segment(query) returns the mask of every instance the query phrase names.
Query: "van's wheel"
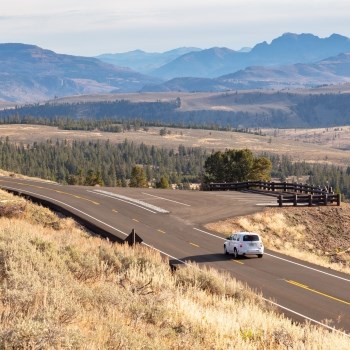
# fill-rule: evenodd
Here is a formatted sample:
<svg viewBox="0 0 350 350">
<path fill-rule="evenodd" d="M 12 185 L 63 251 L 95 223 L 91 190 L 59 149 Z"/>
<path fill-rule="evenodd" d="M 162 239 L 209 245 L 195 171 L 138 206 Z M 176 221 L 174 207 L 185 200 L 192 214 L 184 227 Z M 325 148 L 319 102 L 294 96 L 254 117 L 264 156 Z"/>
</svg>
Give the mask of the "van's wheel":
<svg viewBox="0 0 350 350">
<path fill-rule="evenodd" d="M 235 247 L 233 254 L 235 259 L 238 259 L 239 257 L 237 249 Z"/>
<path fill-rule="evenodd" d="M 229 252 L 227 250 L 226 245 L 224 245 L 224 253 L 225 255 L 229 255 Z"/>
<path fill-rule="evenodd" d="M 263 256 L 263 254 L 258 254 L 258 258 L 262 258 Z"/>
</svg>

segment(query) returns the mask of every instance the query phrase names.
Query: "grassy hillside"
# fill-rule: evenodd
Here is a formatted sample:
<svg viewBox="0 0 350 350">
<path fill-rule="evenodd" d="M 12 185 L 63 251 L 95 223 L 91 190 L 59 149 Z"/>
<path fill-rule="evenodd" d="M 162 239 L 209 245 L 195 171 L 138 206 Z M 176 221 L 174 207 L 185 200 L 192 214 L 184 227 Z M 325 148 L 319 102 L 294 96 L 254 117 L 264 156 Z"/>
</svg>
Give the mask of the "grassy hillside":
<svg viewBox="0 0 350 350">
<path fill-rule="evenodd" d="M 71 219 L 61 219 L 48 210 L 0 191 L 0 348 L 5 349 L 217 349 L 349 349 L 350 339 L 338 333 L 332 333 L 308 324 L 299 326 L 279 315 L 257 295 L 240 283 L 213 270 L 200 270 L 196 265 L 181 269 L 173 274 L 158 253 L 139 247 L 131 248 L 121 245 L 114 245 L 84 232 Z"/>
<path fill-rule="evenodd" d="M 42 111 L 37 115 L 38 106 L 15 111 L 20 114 L 41 116 L 60 115 L 58 107 L 60 103 L 80 103 L 78 111 L 75 107 L 71 113 L 62 114 L 74 118 L 82 111 L 91 110 L 90 117 L 97 117 L 102 116 L 124 118 L 128 115 L 125 110 L 122 114 L 116 114 L 114 110 L 103 109 L 103 113 L 97 113 L 101 101 L 127 100 L 139 104 L 143 102 L 158 101 L 164 103 L 179 98 L 181 102 L 181 107 L 168 112 L 155 114 L 156 110 L 150 115 L 146 109 L 137 110 L 137 114 L 132 113 L 133 118 L 137 117 L 143 120 L 192 125 L 211 125 L 215 124 L 224 127 L 228 126 L 242 128 L 303 128 L 336 127 L 349 124 L 350 117 L 349 102 L 349 83 L 310 89 L 261 89 L 237 91 L 233 90 L 222 92 L 179 92 L 182 88 L 178 80 L 174 80 L 173 92 L 135 93 L 130 94 L 94 95 L 69 97 L 55 100 L 53 105 L 38 108 Z M 200 90 L 207 81 L 199 82 L 195 79 L 189 79 L 195 91 Z M 83 105 L 87 102 L 93 105 Z M 109 109 L 114 105 L 109 104 Z"/>
</svg>

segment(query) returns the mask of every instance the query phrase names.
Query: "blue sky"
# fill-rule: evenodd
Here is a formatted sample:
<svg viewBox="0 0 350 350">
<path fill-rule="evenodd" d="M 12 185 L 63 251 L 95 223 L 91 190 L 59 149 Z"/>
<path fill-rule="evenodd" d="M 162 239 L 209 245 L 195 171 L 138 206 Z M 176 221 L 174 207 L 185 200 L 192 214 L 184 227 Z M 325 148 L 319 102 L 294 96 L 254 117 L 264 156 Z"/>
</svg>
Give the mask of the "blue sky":
<svg viewBox="0 0 350 350">
<path fill-rule="evenodd" d="M 350 0 L 179 0 L 173 1 L 163 0 L 0 0 L 0 43 L 17 42 L 33 44 L 62 53 L 91 56 L 106 53 L 124 52 L 136 49 L 140 49 L 150 52 L 161 52 L 179 47 L 188 46 L 207 48 L 215 46 L 236 49 L 246 46 L 252 46 L 263 41 L 268 42 L 286 32 L 301 33 L 312 33 L 323 38 L 335 33 L 350 37 Z"/>
</svg>

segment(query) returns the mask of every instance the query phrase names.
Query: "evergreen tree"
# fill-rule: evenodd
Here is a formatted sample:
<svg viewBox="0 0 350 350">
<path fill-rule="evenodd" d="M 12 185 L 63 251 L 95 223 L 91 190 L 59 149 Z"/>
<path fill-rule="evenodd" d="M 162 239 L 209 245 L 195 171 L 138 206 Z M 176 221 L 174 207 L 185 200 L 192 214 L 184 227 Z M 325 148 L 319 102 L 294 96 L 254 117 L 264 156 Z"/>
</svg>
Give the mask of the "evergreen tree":
<svg viewBox="0 0 350 350">
<path fill-rule="evenodd" d="M 166 189 L 170 187 L 168 178 L 165 176 L 161 176 L 160 180 L 161 181 L 157 182 L 157 188 L 159 188 Z"/>
<path fill-rule="evenodd" d="M 143 167 L 139 166 L 135 166 L 132 168 L 130 181 L 129 186 L 132 187 L 148 187 L 148 185 L 145 173 Z"/>
</svg>

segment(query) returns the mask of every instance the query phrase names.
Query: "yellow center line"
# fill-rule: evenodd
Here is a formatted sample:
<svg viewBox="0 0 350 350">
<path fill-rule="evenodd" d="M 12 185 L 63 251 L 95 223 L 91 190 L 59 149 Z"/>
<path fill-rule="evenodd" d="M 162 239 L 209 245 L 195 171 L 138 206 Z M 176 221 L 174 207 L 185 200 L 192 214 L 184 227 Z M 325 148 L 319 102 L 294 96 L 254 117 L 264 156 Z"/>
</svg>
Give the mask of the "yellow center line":
<svg viewBox="0 0 350 350">
<path fill-rule="evenodd" d="M 158 229 L 157 231 L 164 234 L 167 233 L 165 231 Z"/>
<path fill-rule="evenodd" d="M 240 261 L 236 260 L 230 260 L 233 262 L 239 264 L 244 265 L 244 263 Z"/>
<path fill-rule="evenodd" d="M 138 222 L 140 221 L 136 219 L 132 219 L 133 221 Z"/>
<path fill-rule="evenodd" d="M 188 243 L 191 245 L 197 247 L 198 247 L 200 246 L 191 242 Z"/>
<path fill-rule="evenodd" d="M 118 211 L 114 209 L 112 211 L 116 213 L 118 213 Z"/>
<path fill-rule="evenodd" d="M 350 302 L 340 299 L 324 293 L 311 288 L 305 285 L 295 281 L 289 280 L 284 280 L 288 283 L 304 289 L 309 291 L 323 296 L 339 302 L 343 303 L 347 305 L 350 305 Z"/>
<path fill-rule="evenodd" d="M 96 205 L 100 205 L 100 203 L 89 199 L 81 196 L 59 190 L 52 189 L 41 186 L 29 184 L 19 183 L 21 182 L 15 182 L 15 184 L 22 185 L 24 185 L 30 187 L 41 189 L 45 189 L 45 190 L 54 192 L 67 195 L 90 202 Z"/>
</svg>

